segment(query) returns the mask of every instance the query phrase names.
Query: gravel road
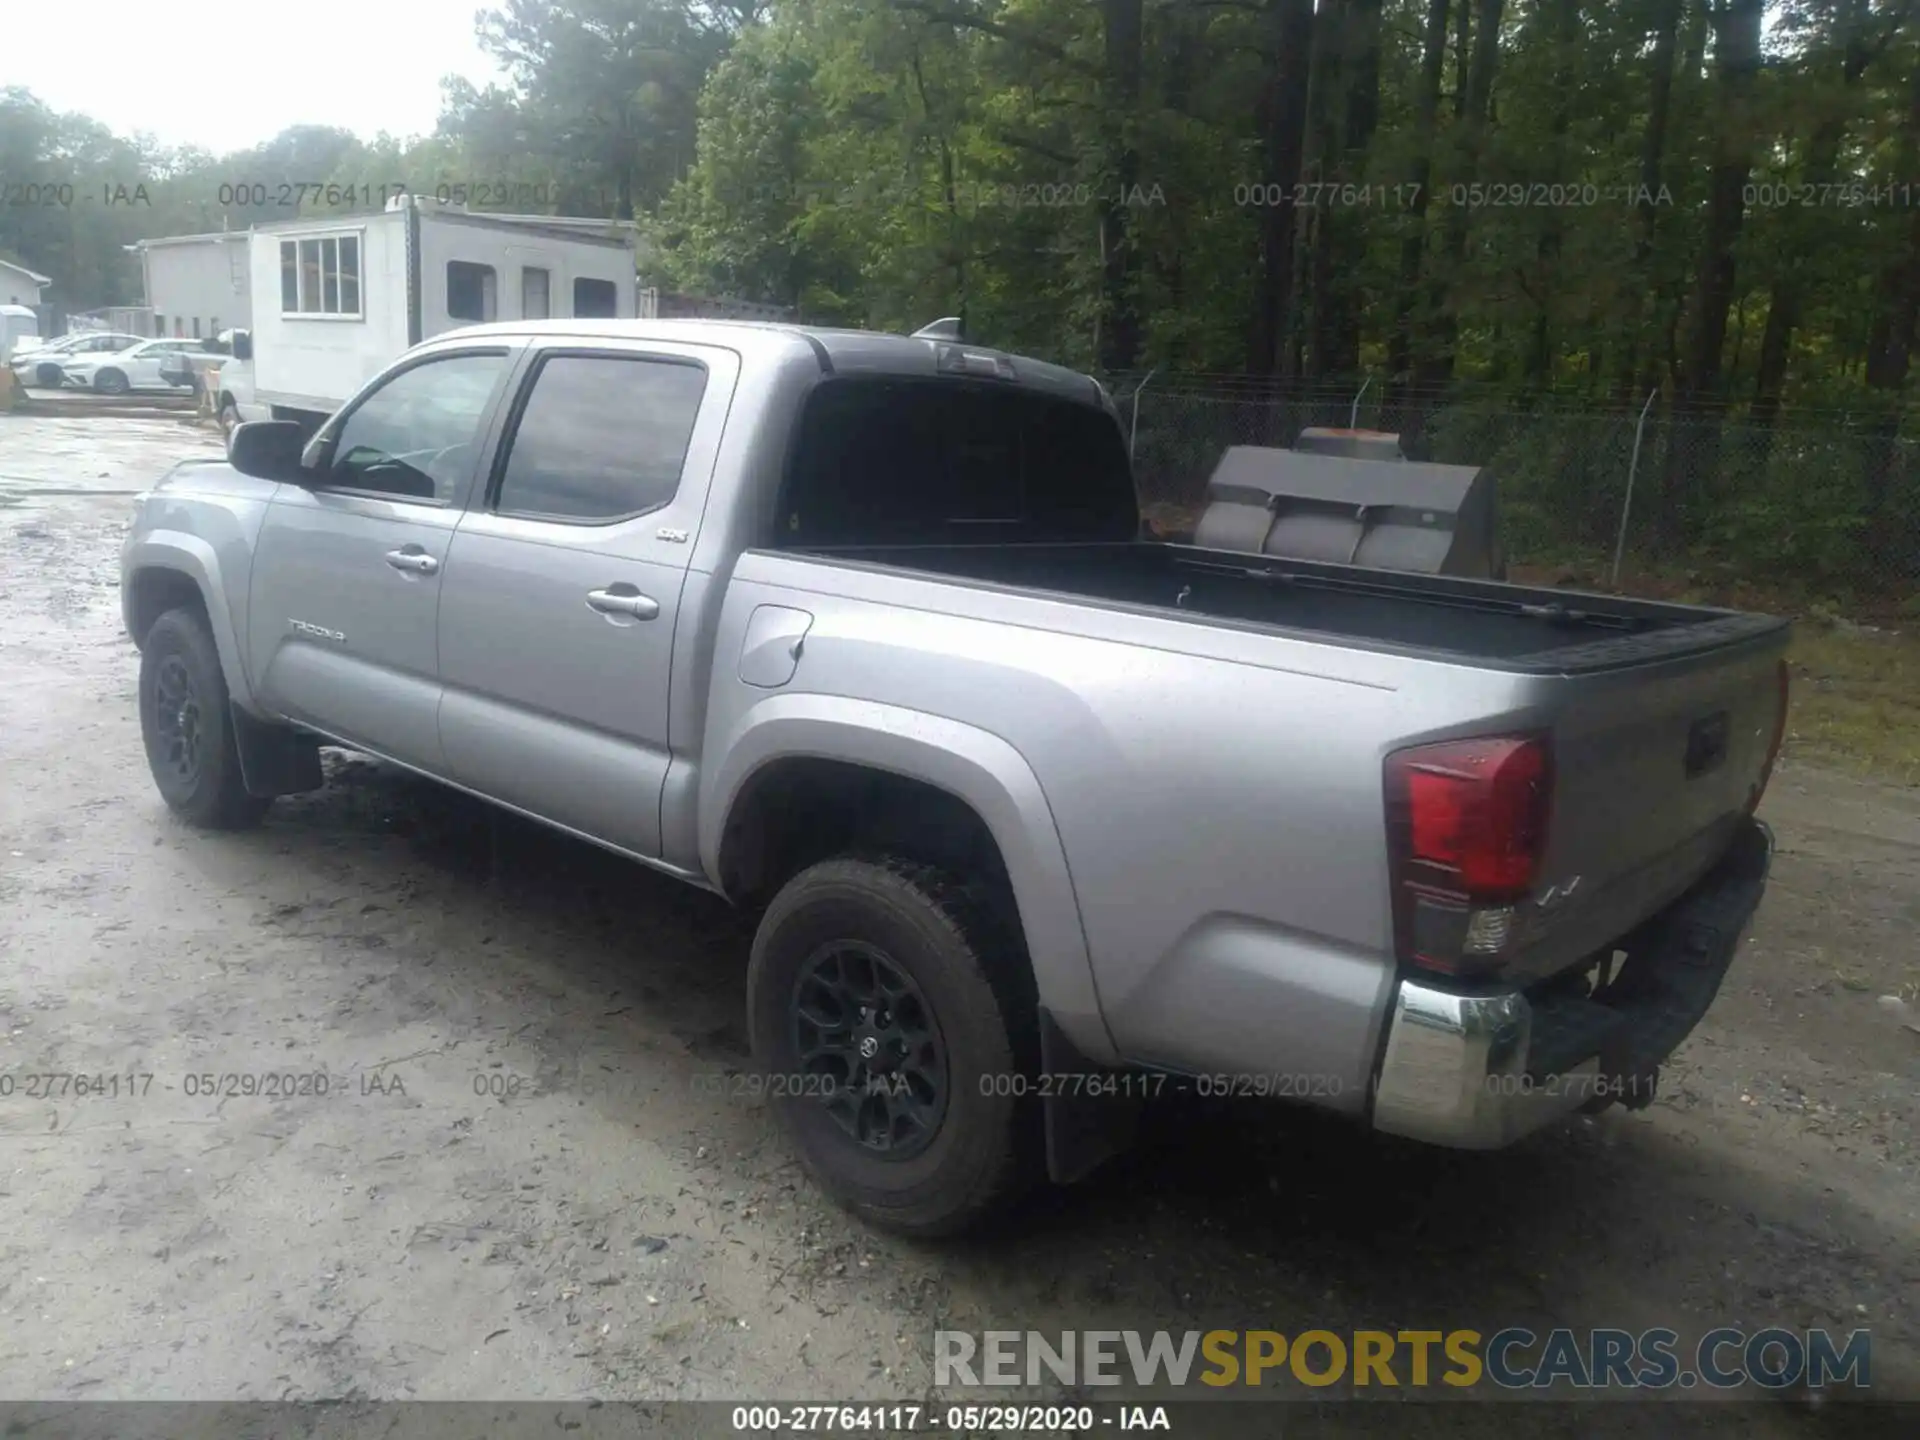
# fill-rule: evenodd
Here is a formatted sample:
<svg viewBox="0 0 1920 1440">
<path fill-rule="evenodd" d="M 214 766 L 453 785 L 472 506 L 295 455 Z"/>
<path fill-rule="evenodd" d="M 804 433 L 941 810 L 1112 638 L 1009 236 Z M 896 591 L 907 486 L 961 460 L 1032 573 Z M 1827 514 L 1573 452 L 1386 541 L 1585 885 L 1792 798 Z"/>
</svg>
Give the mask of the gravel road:
<svg viewBox="0 0 1920 1440">
<path fill-rule="evenodd" d="M 723 905 L 586 847 L 359 759 L 329 753 L 330 787 L 277 804 L 257 833 L 195 834 L 170 819 L 145 772 L 134 709 L 136 655 L 119 626 L 115 562 L 132 492 L 217 439 L 173 421 L 0 416 L 0 1071 L 152 1076 L 119 1097 L 0 1098 L 0 1394 L 39 1399 L 918 1397 L 930 1390 L 933 1330 L 1604 1326 L 1871 1328 L 1877 1390 L 1920 1394 L 1920 1184 L 1915 1183 L 1920 1036 L 1878 999 L 1920 980 L 1920 796 L 1786 762 L 1764 807 L 1781 847 L 1758 926 L 1707 1021 L 1670 1068 L 1651 1110 L 1582 1120 L 1493 1157 L 1380 1143 L 1309 1116 L 1244 1102 L 1167 1113 L 1150 1142 L 1093 1183 L 1043 1198 L 1010 1234 L 936 1248 L 872 1234 L 815 1195 L 744 1087 L 743 982 L 749 929 Z M 303 1078 L 292 1095 L 198 1094 L 262 1073 Z M 1746 1433 L 1805 1433 L 1807 1411 L 1774 1405 Z"/>
</svg>

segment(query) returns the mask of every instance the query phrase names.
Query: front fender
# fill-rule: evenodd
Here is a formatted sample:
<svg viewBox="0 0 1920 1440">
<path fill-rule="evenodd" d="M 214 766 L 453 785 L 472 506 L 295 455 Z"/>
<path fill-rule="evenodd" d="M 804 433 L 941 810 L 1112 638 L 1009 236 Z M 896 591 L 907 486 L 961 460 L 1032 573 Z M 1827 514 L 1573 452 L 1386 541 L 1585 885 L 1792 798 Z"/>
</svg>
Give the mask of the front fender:
<svg viewBox="0 0 1920 1440">
<path fill-rule="evenodd" d="M 161 569 L 181 575 L 195 584 L 205 609 L 231 700 L 248 713 L 260 715 L 244 662 L 237 621 L 232 610 L 217 553 L 208 541 L 191 533 L 169 530 L 150 530 L 130 540 L 123 551 L 121 563 L 123 620 L 130 635 L 134 633 L 133 600 L 139 575 Z"/>
<path fill-rule="evenodd" d="M 825 759 L 878 768 L 938 787 L 970 805 L 986 824 L 1004 859 L 1028 947 L 1040 1003 L 1079 1050 L 1092 1060 L 1113 1062 L 1118 1056 L 1102 1018 L 1076 893 L 1055 820 L 1040 784 L 1024 758 L 1000 737 L 959 722 L 890 705 L 817 694 L 775 694 L 741 714 L 727 735 L 716 737 L 718 762 L 705 768 L 699 804 L 700 861 L 717 890 L 721 883 L 719 851 L 728 815 L 753 775 L 769 763 L 796 757 Z"/>
</svg>

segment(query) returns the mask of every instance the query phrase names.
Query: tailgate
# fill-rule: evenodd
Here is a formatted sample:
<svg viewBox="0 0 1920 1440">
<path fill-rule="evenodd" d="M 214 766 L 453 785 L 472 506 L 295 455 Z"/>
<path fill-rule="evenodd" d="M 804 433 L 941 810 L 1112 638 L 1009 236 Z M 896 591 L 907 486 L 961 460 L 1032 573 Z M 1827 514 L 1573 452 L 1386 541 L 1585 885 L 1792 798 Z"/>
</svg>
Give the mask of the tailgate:
<svg viewBox="0 0 1920 1440">
<path fill-rule="evenodd" d="M 1593 956 L 1681 895 L 1721 858 L 1765 781 L 1783 720 L 1785 630 L 1758 640 L 1664 664 L 1542 682 L 1552 698 L 1554 781 L 1548 832 L 1533 903 L 1525 908 L 1509 974 L 1521 980 L 1550 974 Z"/>
</svg>

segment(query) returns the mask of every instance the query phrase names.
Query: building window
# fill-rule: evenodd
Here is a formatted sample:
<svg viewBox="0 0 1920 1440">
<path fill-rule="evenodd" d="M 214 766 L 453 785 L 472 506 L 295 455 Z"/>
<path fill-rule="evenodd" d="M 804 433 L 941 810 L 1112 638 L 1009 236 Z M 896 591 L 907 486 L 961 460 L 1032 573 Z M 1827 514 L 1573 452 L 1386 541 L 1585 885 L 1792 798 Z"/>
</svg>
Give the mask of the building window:
<svg viewBox="0 0 1920 1440">
<path fill-rule="evenodd" d="M 339 273 L 339 290 L 343 313 L 359 314 L 361 306 L 360 265 L 359 240 L 357 236 L 341 236 L 338 241 Z"/>
<path fill-rule="evenodd" d="M 617 318 L 617 286 L 611 281 L 583 277 L 575 279 L 573 289 L 573 313 L 576 318 Z"/>
<path fill-rule="evenodd" d="M 497 279 L 494 267 L 467 261 L 449 261 L 446 268 L 447 298 L 447 312 L 452 319 L 488 324 L 497 318 Z"/>
<path fill-rule="evenodd" d="M 281 276 L 283 314 L 360 316 L 360 255 L 358 235 L 336 235 L 281 241 Z"/>
<path fill-rule="evenodd" d="M 154 321 L 154 329 L 153 333 L 156 338 L 163 337 L 167 334 L 167 322 L 164 314 L 156 314 Z"/>
</svg>

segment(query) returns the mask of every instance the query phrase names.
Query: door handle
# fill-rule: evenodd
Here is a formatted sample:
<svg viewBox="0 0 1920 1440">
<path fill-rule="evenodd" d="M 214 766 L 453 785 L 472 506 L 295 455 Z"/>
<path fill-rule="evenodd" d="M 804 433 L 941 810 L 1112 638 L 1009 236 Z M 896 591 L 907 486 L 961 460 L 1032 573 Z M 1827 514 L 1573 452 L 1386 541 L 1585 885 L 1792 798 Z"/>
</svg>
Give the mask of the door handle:
<svg viewBox="0 0 1920 1440">
<path fill-rule="evenodd" d="M 398 570 L 427 575 L 436 573 L 440 564 L 433 556 L 420 552 L 404 550 L 386 552 L 385 560 L 390 566 Z"/>
<path fill-rule="evenodd" d="M 608 589 L 598 589 L 589 592 L 586 598 L 590 608 L 602 614 L 627 616 L 639 620 L 651 620 L 658 616 L 660 608 L 656 600 L 638 593 L 623 593 Z"/>
</svg>

